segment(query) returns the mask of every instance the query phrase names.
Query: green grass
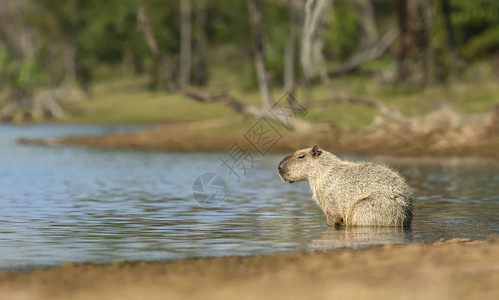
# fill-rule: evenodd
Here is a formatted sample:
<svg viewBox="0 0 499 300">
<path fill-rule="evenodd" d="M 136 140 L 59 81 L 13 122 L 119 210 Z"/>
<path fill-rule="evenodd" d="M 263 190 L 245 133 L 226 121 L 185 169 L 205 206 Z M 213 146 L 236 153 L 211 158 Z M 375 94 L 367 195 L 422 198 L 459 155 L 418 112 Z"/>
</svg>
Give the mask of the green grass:
<svg viewBox="0 0 499 300">
<path fill-rule="evenodd" d="M 62 104 L 68 113 L 63 121 L 67 122 L 104 123 L 139 123 L 162 122 L 188 122 L 223 118 L 237 121 L 244 119 L 222 103 L 205 104 L 197 102 L 181 94 L 164 91 L 151 91 L 147 89 L 147 77 L 138 78 L 115 78 L 102 82 L 94 87 L 92 97 L 79 100 L 65 100 Z M 458 111 L 465 113 L 481 113 L 499 103 L 499 84 L 493 81 L 478 83 L 458 83 L 448 86 L 433 86 L 422 90 L 406 91 L 398 87 L 380 85 L 371 80 L 357 76 L 349 76 L 335 81 L 339 87 L 337 91 L 340 94 L 348 94 L 379 99 L 389 106 L 400 110 L 407 115 L 422 115 L 443 104 L 450 105 Z M 311 89 L 312 99 L 305 99 L 303 91 L 299 89 L 295 94 L 295 98 L 307 107 L 307 114 L 304 118 L 311 122 L 332 121 L 343 127 L 362 127 L 370 124 L 377 113 L 375 109 L 353 104 L 337 103 L 320 106 L 319 101 L 330 98 L 331 92 L 326 88 L 319 84 Z M 246 103 L 256 105 L 260 104 L 260 95 L 258 90 L 247 90 L 234 83 L 235 78 L 228 78 L 226 86 L 219 77 L 208 89 L 214 91 L 222 91 L 225 86 L 230 93 Z M 275 101 L 283 95 L 283 90 L 276 89 L 272 94 Z M 229 132 L 236 127 L 228 127 Z"/>
<path fill-rule="evenodd" d="M 163 91 L 150 91 L 141 83 L 142 79 L 136 82 L 124 81 L 113 81 L 113 83 L 103 83 L 95 87 L 93 96 L 86 99 L 76 101 L 68 100 L 64 101 L 63 105 L 69 113 L 63 121 L 73 122 L 124 123 L 176 122 L 205 120 L 215 118 L 234 116 L 234 113 L 228 108 L 221 104 L 205 104 L 194 101 L 178 93 L 174 93 Z"/>
<path fill-rule="evenodd" d="M 158 92 L 142 91 L 131 91 L 122 93 L 118 92 L 111 94 L 99 96 L 94 99 L 90 99 L 74 103 L 65 103 L 71 112 L 65 121 L 80 122 L 101 122 L 105 123 L 128 122 L 170 122 L 193 121 L 203 120 L 218 117 L 225 117 L 233 114 L 231 110 L 221 105 L 215 104 L 201 104 L 174 93 L 170 94 Z"/>
</svg>

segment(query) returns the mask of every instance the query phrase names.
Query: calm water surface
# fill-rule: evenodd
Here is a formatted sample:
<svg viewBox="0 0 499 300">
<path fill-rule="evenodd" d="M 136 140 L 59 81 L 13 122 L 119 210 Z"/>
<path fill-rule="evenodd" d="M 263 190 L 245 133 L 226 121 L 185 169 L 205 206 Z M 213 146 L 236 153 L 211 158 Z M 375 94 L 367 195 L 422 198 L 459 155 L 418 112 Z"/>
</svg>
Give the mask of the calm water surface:
<svg viewBox="0 0 499 300">
<path fill-rule="evenodd" d="M 419 241 L 433 242 L 442 238 L 464 237 L 478 239 L 499 234 L 499 166 L 497 161 L 447 159 L 440 161 L 428 161 L 412 159 L 396 160 L 383 159 L 403 174 L 415 191 L 415 214 L 412 230 L 354 228 L 336 229 L 328 228 L 323 214 L 312 200 L 308 183 L 286 184 L 281 181 L 275 169 L 283 155 L 262 156 L 254 169 L 239 182 L 221 167 L 220 154 L 197 153 L 193 154 L 91 149 L 74 147 L 52 148 L 16 145 L 14 141 L 17 137 L 54 137 L 72 134 L 99 134 L 136 130 L 134 126 L 57 126 L 53 125 L 23 126 L 0 125 L 0 269 L 7 269 L 59 264 L 66 261 L 85 262 L 103 262 L 129 260 L 166 260 L 192 256 L 244 255 L 299 250 L 326 250 L 344 247 L 363 247 L 373 245 Z M 193 183 L 197 177 L 206 172 L 217 172 L 227 181 L 227 193 L 220 207 L 202 207 L 194 201 L 192 193 Z M 381 159 L 361 158 L 376 161 Z"/>
</svg>

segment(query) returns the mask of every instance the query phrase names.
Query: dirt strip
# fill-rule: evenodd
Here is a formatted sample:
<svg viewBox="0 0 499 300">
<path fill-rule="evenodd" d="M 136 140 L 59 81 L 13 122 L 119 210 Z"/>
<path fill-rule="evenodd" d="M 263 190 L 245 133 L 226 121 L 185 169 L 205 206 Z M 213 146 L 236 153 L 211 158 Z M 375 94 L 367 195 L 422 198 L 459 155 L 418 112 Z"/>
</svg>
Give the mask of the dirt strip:
<svg viewBox="0 0 499 300">
<path fill-rule="evenodd" d="M 411 130 L 389 123 L 362 129 L 348 129 L 336 127 L 331 124 L 317 124 L 305 132 L 291 132 L 280 126 L 260 120 L 246 127 L 235 121 L 218 120 L 160 125 L 154 130 L 122 134 L 95 136 L 74 136 L 58 139 L 36 139 L 19 137 L 17 141 L 19 144 L 52 146 L 69 145 L 104 148 L 133 149 L 164 151 L 199 152 L 224 152 L 237 142 L 247 151 L 286 153 L 299 149 L 311 147 L 316 144 L 331 152 L 367 155 L 381 155 L 415 157 L 428 156 L 434 157 L 469 156 L 497 159 L 499 155 L 499 108 L 497 118 L 486 118 L 482 123 L 452 127 L 435 124 L 435 120 L 427 122 L 433 126 L 417 126 Z"/>
<path fill-rule="evenodd" d="M 438 242 L 432 245 L 417 243 L 400 246 L 385 246 L 359 250 L 343 250 L 321 253 L 307 253 L 301 252 L 243 257 L 196 258 L 167 262 L 135 262 L 113 263 L 107 265 L 66 263 L 56 268 L 43 268 L 27 272 L 0 272 L 0 298 L 5 299 L 222 299 L 459 299 L 499 299 L 499 239 L 492 237 L 484 241 L 461 239 Z"/>
</svg>

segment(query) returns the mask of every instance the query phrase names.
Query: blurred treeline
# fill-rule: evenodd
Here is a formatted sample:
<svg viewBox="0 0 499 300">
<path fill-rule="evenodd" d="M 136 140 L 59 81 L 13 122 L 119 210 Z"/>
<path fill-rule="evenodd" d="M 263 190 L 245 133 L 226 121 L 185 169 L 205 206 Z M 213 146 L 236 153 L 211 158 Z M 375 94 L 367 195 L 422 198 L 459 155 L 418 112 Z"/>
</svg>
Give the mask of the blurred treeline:
<svg viewBox="0 0 499 300">
<path fill-rule="evenodd" d="M 189 84 L 203 88 L 220 68 L 230 71 L 249 87 L 257 87 L 257 78 L 253 59 L 255 50 L 247 0 L 64 0 L 0 0 L 0 88 L 3 104 L 2 118 L 7 119 L 17 111 L 30 107 L 38 107 L 38 115 L 56 116 L 62 112 L 57 104 L 58 99 L 63 98 L 69 86 L 77 86 L 90 95 L 98 71 L 106 67 L 120 77 L 122 70 L 149 76 L 150 88 L 167 88 L 163 67 L 152 53 L 138 25 L 137 17 L 140 6 L 144 8 L 158 47 L 175 72 Z M 331 78 L 354 72 L 367 75 L 387 73 L 388 83 L 411 87 L 424 87 L 430 84 L 441 84 L 454 80 L 460 80 L 460 74 L 477 61 L 491 60 L 497 65 L 499 45 L 499 0 L 333 0 L 328 2 L 326 9 L 318 16 L 319 28 L 313 39 L 320 41 L 319 46 L 327 73 Z M 283 86 L 286 80 L 286 58 L 292 46 L 294 50 L 292 76 L 296 82 L 303 82 L 306 60 L 303 56 L 304 22 L 313 15 L 306 16 L 317 0 L 262 0 L 260 5 L 263 42 L 267 75 L 273 86 Z M 186 51 L 184 45 L 188 45 L 187 71 L 181 71 L 184 63 L 181 53 Z M 312 82 L 319 81 L 321 71 L 306 77 Z M 187 34 L 188 43 L 182 45 L 183 34 Z M 312 50 L 310 55 L 319 55 Z"/>
</svg>

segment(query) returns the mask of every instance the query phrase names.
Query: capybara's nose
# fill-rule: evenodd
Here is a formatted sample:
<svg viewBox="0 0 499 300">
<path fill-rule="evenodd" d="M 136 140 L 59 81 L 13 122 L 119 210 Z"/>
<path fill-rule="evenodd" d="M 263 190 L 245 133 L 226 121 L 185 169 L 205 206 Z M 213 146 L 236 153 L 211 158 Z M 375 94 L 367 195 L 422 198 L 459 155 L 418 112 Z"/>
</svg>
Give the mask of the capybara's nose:
<svg viewBox="0 0 499 300">
<path fill-rule="evenodd" d="M 281 173 L 283 169 L 285 161 L 284 160 L 280 162 L 278 166 L 278 171 Z"/>
<path fill-rule="evenodd" d="M 288 156 L 281 160 L 281 161 L 278 166 L 278 170 L 281 175 L 282 175 L 284 171 L 285 172 L 286 165 L 291 156 Z"/>
</svg>

